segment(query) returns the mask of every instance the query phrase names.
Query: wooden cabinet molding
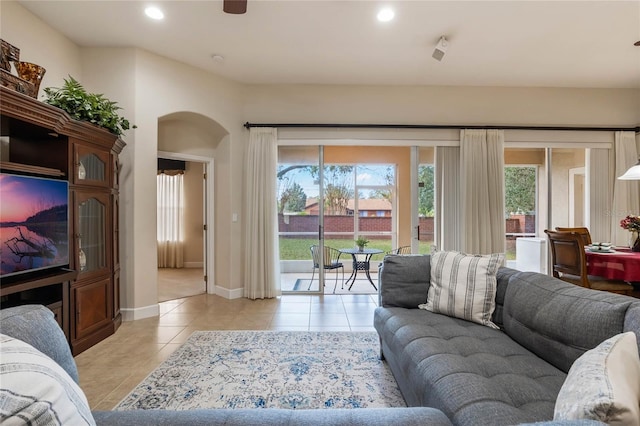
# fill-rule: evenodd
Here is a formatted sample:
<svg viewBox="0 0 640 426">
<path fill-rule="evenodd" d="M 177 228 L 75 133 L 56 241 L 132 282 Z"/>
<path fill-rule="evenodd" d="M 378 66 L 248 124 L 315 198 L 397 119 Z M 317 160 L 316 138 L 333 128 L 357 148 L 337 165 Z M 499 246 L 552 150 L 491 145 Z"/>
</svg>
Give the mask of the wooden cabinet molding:
<svg viewBox="0 0 640 426">
<path fill-rule="evenodd" d="M 65 111 L 4 87 L 0 87 L 0 117 L 2 121 L 2 136 L 9 136 L 9 159 L 3 157 L 0 168 L 21 173 L 50 176 L 69 180 L 69 237 L 70 259 L 69 268 L 65 273 L 46 271 L 19 278 L 10 286 L 3 282 L 0 288 L 1 295 L 15 305 L 33 299 L 33 288 L 53 286 L 54 290 L 42 290 L 40 302 L 54 311 L 69 340 L 73 355 L 77 355 L 115 332 L 121 323 L 120 302 L 119 226 L 118 213 L 120 163 L 118 157 L 125 145 L 119 137 L 90 123 L 73 120 Z M 81 267 L 80 257 L 86 258 L 85 268 Z M 51 300 L 51 294 L 57 295 Z M 9 306 L 3 302 L 2 307 Z"/>
</svg>

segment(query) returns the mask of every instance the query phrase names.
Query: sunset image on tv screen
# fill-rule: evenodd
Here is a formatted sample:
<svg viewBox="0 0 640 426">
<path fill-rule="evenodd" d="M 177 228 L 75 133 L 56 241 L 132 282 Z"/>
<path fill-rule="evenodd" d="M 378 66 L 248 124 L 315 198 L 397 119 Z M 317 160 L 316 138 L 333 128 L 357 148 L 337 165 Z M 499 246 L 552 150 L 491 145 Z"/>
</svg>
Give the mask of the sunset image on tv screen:
<svg viewBox="0 0 640 426">
<path fill-rule="evenodd" d="M 1 262 L 0 275 L 5 276 L 46 268 L 69 264 L 68 217 L 68 183 L 64 181 L 30 176 L 22 176 L 0 173 L 0 256 Z"/>
</svg>

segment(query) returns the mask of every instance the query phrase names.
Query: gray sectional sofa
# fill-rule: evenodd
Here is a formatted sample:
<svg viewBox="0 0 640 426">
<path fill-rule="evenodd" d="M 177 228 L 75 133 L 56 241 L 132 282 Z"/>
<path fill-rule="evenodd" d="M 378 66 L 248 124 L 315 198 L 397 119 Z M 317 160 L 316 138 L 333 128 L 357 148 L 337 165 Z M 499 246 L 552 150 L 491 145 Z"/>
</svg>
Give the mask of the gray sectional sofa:
<svg viewBox="0 0 640 426">
<path fill-rule="evenodd" d="M 497 282 L 496 309 L 492 318 L 500 330 L 417 308 L 419 304 L 425 303 L 430 283 L 430 257 L 426 255 L 415 256 L 386 256 L 380 271 L 379 280 L 380 305 L 374 313 L 374 325 L 380 336 L 381 354 L 388 363 L 409 406 L 433 407 L 441 410 L 454 425 L 509 425 L 534 422 L 552 422 L 556 398 L 571 365 L 582 354 L 612 336 L 627 331 L 634 331 L 640 342 L 640 300 L 624 296 L 582 288 L 545 275 L 502 268 L 498 271 Z"/>
<path fill-rule="evenodd" d="M 438 410 L 425 407 L 407 408 L 337 409 L 305 410 L 271 409 L 205 409 L 180 411 L 166 410 L 100 411 L 91 412 L 97 425 L 139 426 L 150 425 L 223 425 L 227 426 L 240 425 L 356 425 L 360 426 L 419 425 L 451 426 L 449 420 Z M 54 319 L 52 312 L 41 305 L 27 305 L 0 310 L 0 333 L 22 340 L 47 355 L 63 367 L 73 380 L 78 381 L 78 372 L 64 335 Z M 6 404 L 0 410 L 0 424 L 11 407 Z M 9 390 L 6 383 L 2 383 L 0 393 Z M 35 406 L 39 401 L 32 401 Z"/>
</svg>

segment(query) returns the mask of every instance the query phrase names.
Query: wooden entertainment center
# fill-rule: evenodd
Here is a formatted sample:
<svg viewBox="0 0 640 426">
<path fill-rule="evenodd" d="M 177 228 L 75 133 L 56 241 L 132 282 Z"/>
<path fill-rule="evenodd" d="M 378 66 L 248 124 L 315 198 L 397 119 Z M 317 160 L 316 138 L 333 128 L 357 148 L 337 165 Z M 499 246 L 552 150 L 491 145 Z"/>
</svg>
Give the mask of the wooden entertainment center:
<svg viewBox="0 0 640 426">
<path fill-rule="evenodd" d="M 3 278 L 0 284 L 0 308 L 33 303 L 46 305 L 52 310 L 68 339 L 73 354 L 77 355 L 115 332 L 121 323 L 120 304 L 119 223 L 118 219 L 119 201 L 119 154 L 125 145 L 121 139 L 108 131 L 88 123 L 74 120 L 62 110 L 5 87 L 0 87 L 0 141 L 2 148 L 0 159 L 0 170 L 8 173 L 52 178 L 69 181 L 69 267 L 37 271 Z"/>
</svg>

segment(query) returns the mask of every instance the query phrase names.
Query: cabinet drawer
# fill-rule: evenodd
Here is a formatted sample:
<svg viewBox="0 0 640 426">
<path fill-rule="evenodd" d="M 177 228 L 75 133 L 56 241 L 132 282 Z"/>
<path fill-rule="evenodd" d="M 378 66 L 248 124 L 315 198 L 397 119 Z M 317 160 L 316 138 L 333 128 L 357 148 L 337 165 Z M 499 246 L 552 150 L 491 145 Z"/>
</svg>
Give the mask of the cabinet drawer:
<svg viewBox="0 0 640 426">
<path fill-rule="evenodd" d="M 110 323 L 112 316 L 111 278 L 106 278 L 98 281 L 72 288 L 72 304 L 74 319 L 74 339 L 80 339 L 89 335 L 93 332 Z"/>
</svg>

